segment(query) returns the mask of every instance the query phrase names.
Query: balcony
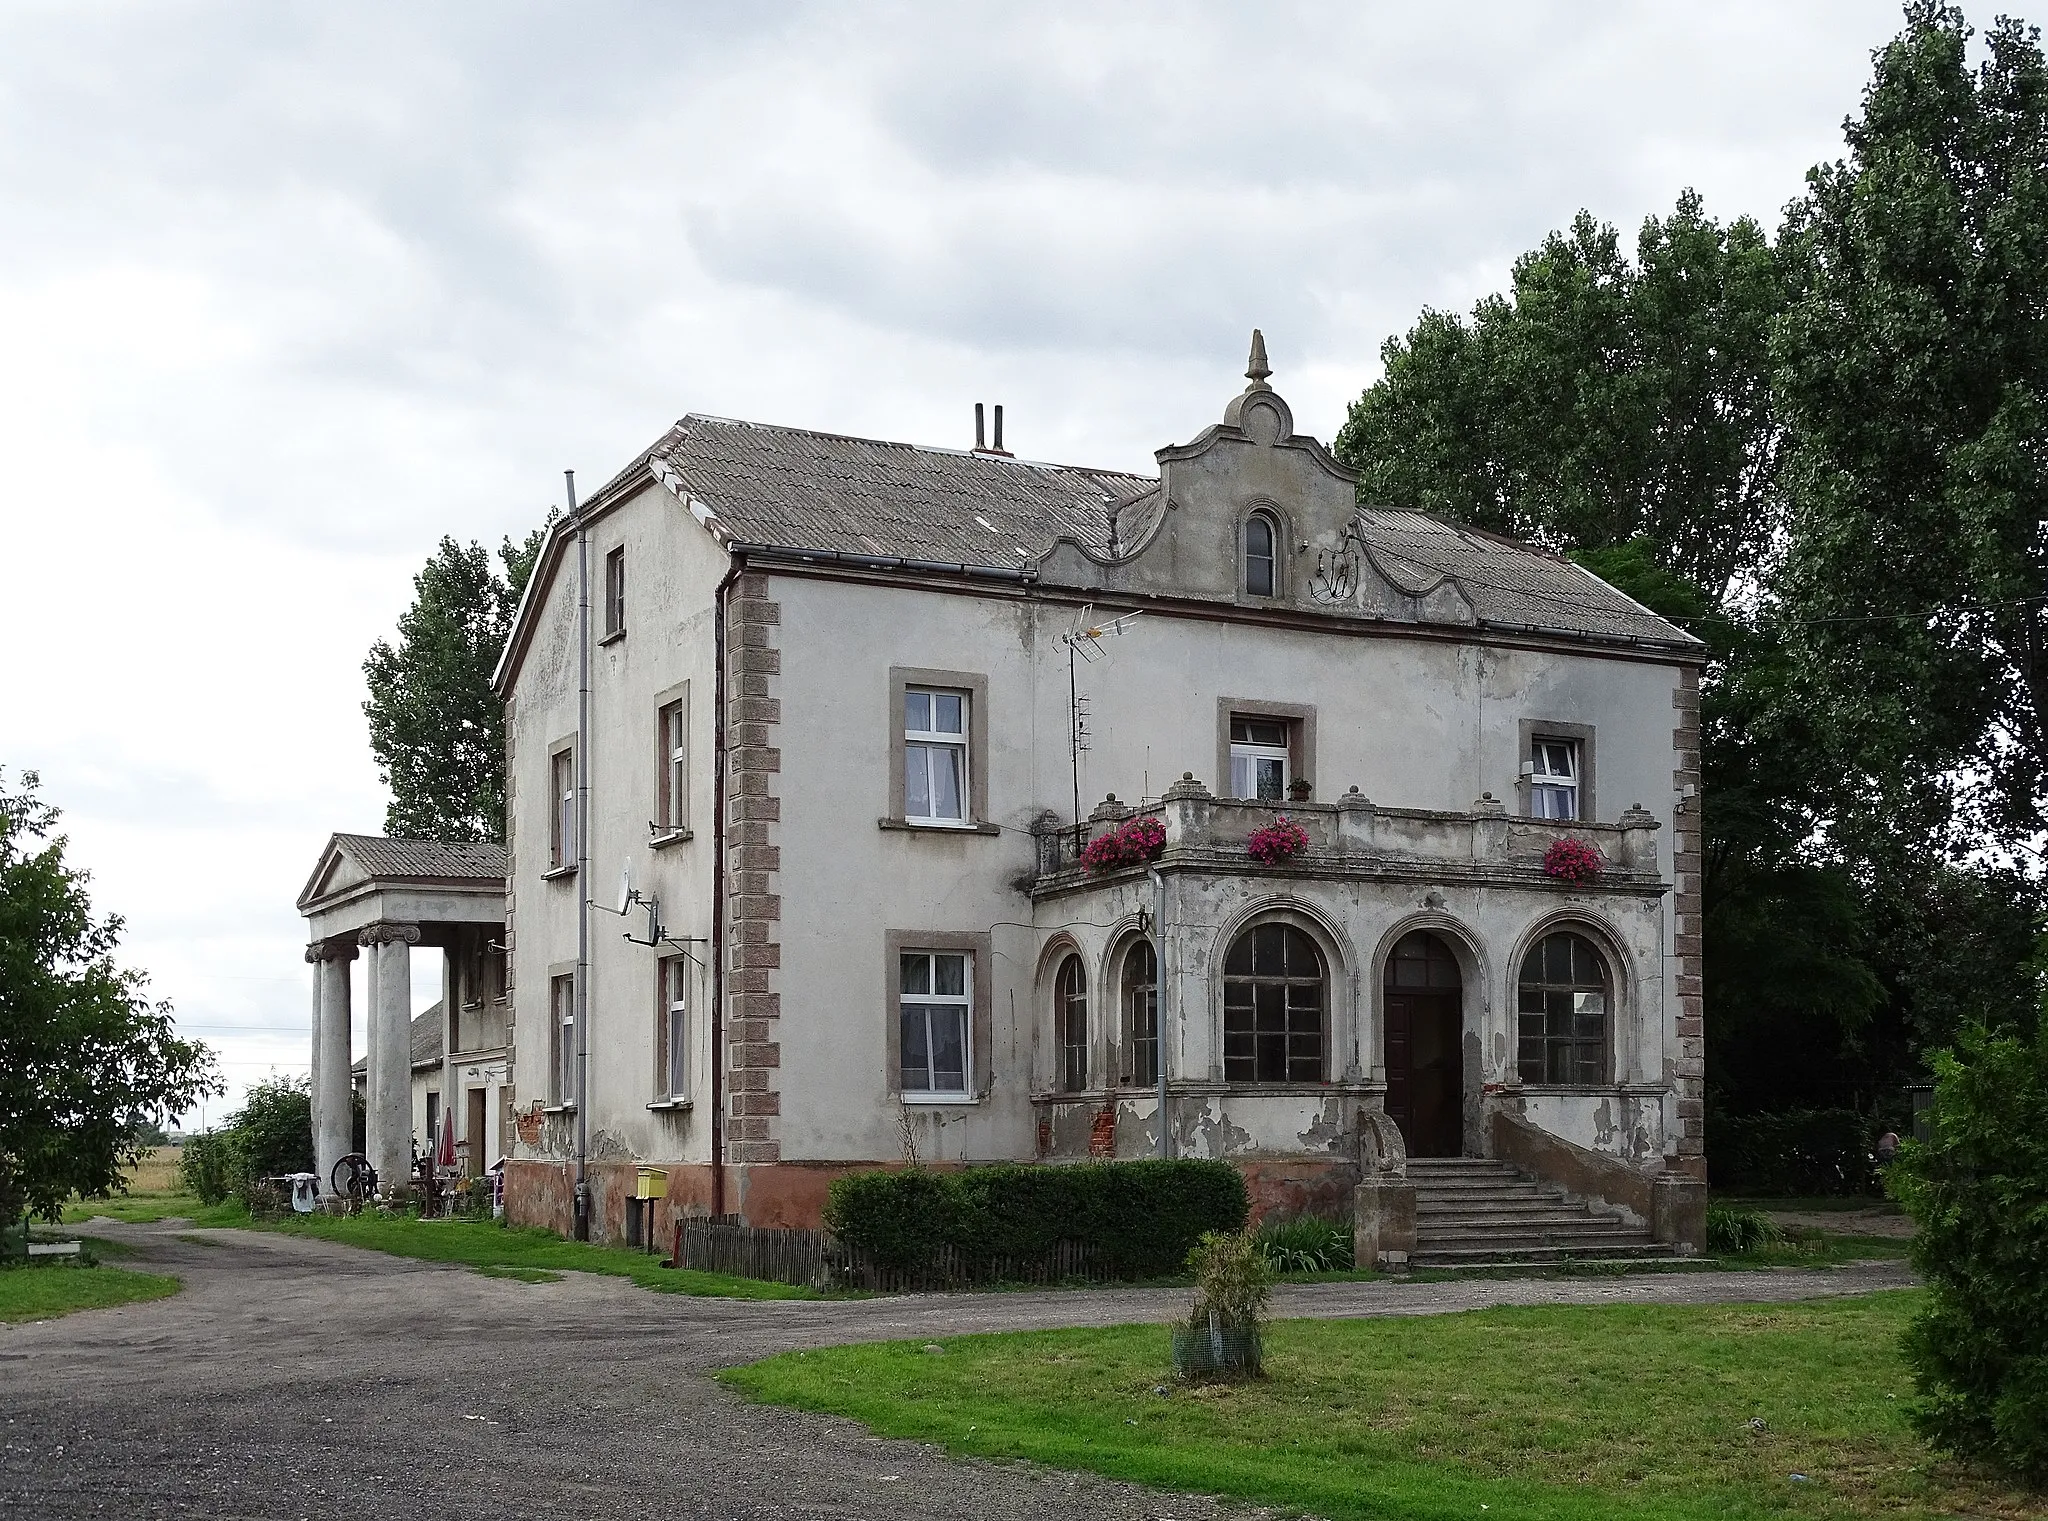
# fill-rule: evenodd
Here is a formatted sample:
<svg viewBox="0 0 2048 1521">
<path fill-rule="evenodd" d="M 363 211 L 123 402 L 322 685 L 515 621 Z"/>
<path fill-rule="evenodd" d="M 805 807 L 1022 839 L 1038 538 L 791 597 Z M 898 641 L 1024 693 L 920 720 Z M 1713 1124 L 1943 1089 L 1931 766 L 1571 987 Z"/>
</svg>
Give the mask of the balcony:
<svg viewBox="0 0 2048 1521">
<path fill-rule="evenodd" d="M 1637 804 L 1612 824 L 1513 817 L 1490 793 L 1464 812 L 1383 807 L 1353 789 L 1332 803 L 1254 801 L 1218 798 L 1186 773 L 1157 804 L 1138 810 L 1106 800 L 1080 830 L 1049 817 L 1038 828 L 1038 871 L 1030 890 L 1033 898 L 1053 898 L 1144 874 L 1142 865 L 1090 873 L 1078 859 L 1088 840 L 1143 812 L 1161 819 L 1166 843 L 1155 865 L 1163 870 L 1341 880 L 1419 881 L 1564 890 L 1542 870 L 1543 855 L 1555 841 L 1571 837 L 1597 847 L 1607 863 L 1597 880 L 1575 890 L 1637 894 L 1664 891 L 1656 838 L 1659 821 Z M 1245 847 L 1250 835 L 1284 815 L 1302 828 L 1310 839 L 1307 848 L 1282 866 L 1268 867 L 1253 860 Z"/>
</svg>

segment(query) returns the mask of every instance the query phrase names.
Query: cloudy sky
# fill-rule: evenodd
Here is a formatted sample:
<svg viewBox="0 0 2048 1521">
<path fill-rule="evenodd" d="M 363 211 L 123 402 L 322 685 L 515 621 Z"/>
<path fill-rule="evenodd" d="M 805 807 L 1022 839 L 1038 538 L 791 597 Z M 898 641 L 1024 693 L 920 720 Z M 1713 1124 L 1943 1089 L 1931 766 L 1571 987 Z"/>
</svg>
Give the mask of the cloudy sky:
<svg viewBox="0 0 2048 1521">
<path fill-rule="evenodd" d="M 943 445 L 968 444 L 974 400 L 1006 403 L 1010 446 L 1034 458 L 1149 470 L 1153 448 L 1192 436 L 1236 389 L 1254 324 L 1303 428 L 1327 437 L 1376 370 L 1379 345 L 1429 305 L 1461 308 L 1503 284 L 1513 258 L 1583 207 L 1628 230 L 1694 185 L 1713 214 L 1775 220 L 1811 163 L 1839 153 L 1839 130 L 1899 12 L 1888 0 L 1771 3 L 1115 4 L 223 4 L 0 0 L 0 641 L 0 767 L 39 770 L 103 907 L 127 918 L 126 956 L 220 1054 L 232 1086 L 304 1067 L 308 975 L 293 901 L 330 830 L 379 831 L 384 803 L 360 717 L 362 656 L 410 597 L 410 576 L 443 533 L 495 543 L 540 521 L 571 466 L 596 485 L 688 409 Z"/>
</svg>

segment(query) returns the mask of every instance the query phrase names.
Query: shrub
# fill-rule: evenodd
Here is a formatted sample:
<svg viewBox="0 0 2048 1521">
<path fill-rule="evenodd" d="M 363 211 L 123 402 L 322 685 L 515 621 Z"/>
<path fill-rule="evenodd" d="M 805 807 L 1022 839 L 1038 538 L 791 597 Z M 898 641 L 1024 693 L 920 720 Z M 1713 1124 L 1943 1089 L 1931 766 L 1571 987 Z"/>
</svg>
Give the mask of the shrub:
<svg viewBox="0 0 2048 1521">
<path fill-rule="evenodd" d="M 223 1203 L 234 1190 L 238 1171 L 236 1138 L 231 1131 L 209 1130 L 186 1138 L 182 1149 L 179 1167 L 180 1187 L 209 1206 Z"/>
<path fill-rule="evenodd" d="M 920 1168 L 847 1175 L 830 1185 L 825 1222 L 841 1243 L 868 1251 L 883 1269 L 905 1273 L 933 1272 L 942 1251 L 951 1247 L 970 1265 L 998 1258 L 1036 1260 L 1064 1241 L 1082 1245 L 1115 1277 L 1161 1277 L 1179 1271 L 1191 1247 L 1205 1232 L 1242 1230 L 1250 1206 L 1242 1177 L 1225 1162 L 1178 1160 L 1045 1165 L 997 1165 L 942 1173 Z"/>
<path fill-rule="evenodd" d="M 1219 1375 L 1259 1375 L 1262 1364 L 1261 1328 L 1272 1282 L 1272 1268 L 1259 1249 L 1254 1231 L 1206 1232 L 1188 1254 L 1187 1267 L 1196 1279 L 1196 1293 L 1185 1324 L 1175 1329 L 1172 1340 L 1175 1371 L 1184 1376 Z"/>
<path fill-rule="evenodd" d="M 309 1091 L 306 1082 L 278 1077 L 251 1086 L 243 1106 L 215 1129 L 187 1140 L 180 1159 L 180 1178 L 183 1188 L 211 1206 L 233 1195 L 251 1203 L 255 1182 L 265 1177 L 314 1170 Z"/>
<path fill-rule="evenodd" d="M 1879 1191 L 1874 1154 L 1874 1121 L 1850 1109 L 1788 1111 L 1780 1114 L 1728 1115 L 1709 1113 L 1705 1146 L 1712 1180 L 1716 1188 L 1741 1190 L 1770 1195 L 1856 1195 Z"/>
<path fill-rule="evenodd" d="M 1157 857 L 1165 845 L 1164 823 L 1156 816 L 1141 815 L 1125 821 L 1116 828 L 1095 837 L 1083 849 L 1081 859 L 1083 866 L 1091 872 L 1102 872 L 1145 863 Z"/>
<path fill-rule="evenodd" d="M 1742 1254 L 1762 1247 L 1781 1244 L 1785 1239 L 1785 1233 L 1775 1222 L 1759 1212 L 1717 1206 L 1708 1208 L 1706 1224 L 1707 1248 L 1711 1253 Z"/>
<path fill-rule="evenodd" d="M 1307 833 L 1302 827 L 1283 815 L 1270 824 L 1251 833 L 1246 841 L 1248 854 L 1257 862 L 1270 867 L 1285 863 L 1306 849 L 1310 842 Z"/>
<path fill-rule="evenodd" d="M 1258 1250 L 1275 1272 L 1322 1272 L 1350 1270 L 1355 1264 L 1353 1227 L 1344 1222 L 1312 1216 L 1300 1216 L 1290 1220 L 1264 1222 L 1255 1234 Z"/>
<path fill-rule="evenodd" d="M 1921 1397 L 1910 1414 L 1933 1444 L 1960 1455 L 1988 1459 L 2037 1484 L 2048 1480 L 2048 1254 L 2048 1024 L 2029 1039 L 1966 1030 L 1954 1051 L 1935 1053 L 1936 1082 L 1928 1143 L 1907 1142 L 1886 1181 L 1917 1224 L 1912 1257 L 1927 1286 L 1927 1304 L 1907 1333 L 1905 1348 Z"/>
</svg>

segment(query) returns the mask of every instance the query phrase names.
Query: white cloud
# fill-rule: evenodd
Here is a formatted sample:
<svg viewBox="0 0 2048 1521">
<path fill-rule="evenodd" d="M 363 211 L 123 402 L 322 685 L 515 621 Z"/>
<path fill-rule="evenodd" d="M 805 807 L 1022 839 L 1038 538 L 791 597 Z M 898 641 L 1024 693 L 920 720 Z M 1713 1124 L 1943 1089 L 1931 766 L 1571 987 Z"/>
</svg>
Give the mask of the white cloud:
<svg viewBox="0 0 2048 1521">
<path fill-rule="evenodd" d="M 376 829 L 383 811 L 360 716 L 362 655 L 409 598 L 409 576 L 443 533 L 496 540 L 539 521 L 569 465 L 598 482 L 690 408 L 928 442 L 965 443 L 974 400 L 1006 403 L 1012 444 L 1029 455 L 1136 469 L 1219 414 L 1258 323 L 1302 425 L 1326 434 L 1422 305 L 1459 308 L 1502 284 L 1511 260 L 1583 206 L 1628 232 L 1694 184 L 1714 215 L 1774 219 L 1856 105 L 1872 49 L 1898 27 L 1891 3 L 1462 7 L 1095 5 L 260 7 L 154 1 L 13 6 L 0 79 L 0 449 L 1 637 L 12 654 L 0 707 L 0 765 L 40 768 L 104 905 L 129 920 L 128 954 L 246 1080 L 302 1064 L 306 974 L 292 901 L 329 829 Z"/>
</svg>

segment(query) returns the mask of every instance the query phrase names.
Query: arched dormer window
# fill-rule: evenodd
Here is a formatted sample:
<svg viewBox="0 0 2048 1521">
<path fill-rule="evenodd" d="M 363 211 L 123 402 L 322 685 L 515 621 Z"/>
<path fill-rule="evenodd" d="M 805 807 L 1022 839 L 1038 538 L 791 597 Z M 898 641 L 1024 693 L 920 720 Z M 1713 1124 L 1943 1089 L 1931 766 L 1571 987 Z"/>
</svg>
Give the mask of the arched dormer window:
<svg viewBox="0 0 2048 1521">
<path fill-rule="evenodd" d="M 1277 548 L 1279 536 L 1276 522 L 1271 515 L 1263 511 L 1255 511 L 1246 518 L 1243 530 L 1243 562 L 1244 590 L 1248 596 L 1271 598 L 1278 594 L 1277 577 Z"/>
<path fill-rule="evenodd" d="M 1088 1023 L 1086 975 L 1080 956 L 1070 954 L 1061 966 L 1056 983 L 1055 1007 L 1061 1051 L 1061 1086 L 1064 1091 L 1079 1092 L 1088 1086 Z"/>
</svg>

